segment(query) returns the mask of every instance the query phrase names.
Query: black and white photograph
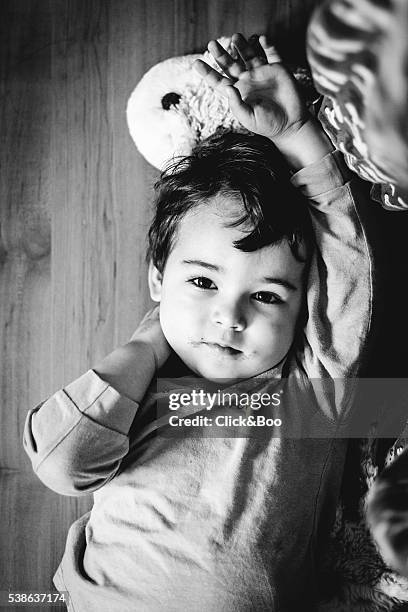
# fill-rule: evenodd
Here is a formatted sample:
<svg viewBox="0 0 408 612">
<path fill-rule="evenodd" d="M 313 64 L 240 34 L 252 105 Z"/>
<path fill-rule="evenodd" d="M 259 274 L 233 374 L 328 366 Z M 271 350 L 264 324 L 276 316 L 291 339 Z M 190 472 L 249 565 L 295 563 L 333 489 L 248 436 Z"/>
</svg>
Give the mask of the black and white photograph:
<svg viewBox="0 0 408 612">
<path fill-rule="evenodd" d="M 408 612 L 408 0 L 0 0 L 0 610 L 33 612 Z"/>
</svg>

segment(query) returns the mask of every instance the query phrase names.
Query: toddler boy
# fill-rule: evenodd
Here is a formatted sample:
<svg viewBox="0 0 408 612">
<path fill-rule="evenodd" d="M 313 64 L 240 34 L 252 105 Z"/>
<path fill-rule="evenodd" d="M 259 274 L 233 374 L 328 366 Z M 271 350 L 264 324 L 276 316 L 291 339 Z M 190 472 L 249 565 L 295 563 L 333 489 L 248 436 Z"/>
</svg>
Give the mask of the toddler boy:
<svg viewBox="0 0 408 612">
<path fill-rule="evenodd" d="M 356 205 L 363 194 L 320 129 L 304 109 L 292 79 L 281 64 L 267 65 L 268 48 L 261 52 L 239 35 L 233 37 L 239 57 L 235 60 L 214 42 L 209 48 L 227 76 L 223 77 L 204 64 L 197 65 L 204 77 L 228 96 L 232 110 L 250 134 L 220 134 L 197 146 L 192 155 L 176 163 L 159 180 L 155 217 L 149 233 L 149 286 L 152 299 L 161 304 L 146 316 L 128 344 L 120 347 L 77 380 L 34 409 L 27 416 L 24 444 L 37 474 L 49 487 L 66 496 L 94 493 L 94 509 L 71 526 L 62 562 L 53 580 L 59 590 L 69 590 L 72 610 L 134 612 L 313 610 L 315 592 L 314 564 L 317 545 L 327 531 L 335 508 L 344 461 L 345 441 L 336 438 L 285 435 L 285 424 L 297 423 L 300 431 L 307 433 L 311 416 L 304 401 L 310 378 L 345 378 L 357 374 L 371 319 L 371 261 Z M 156 419 L 154 385 L 158 370 L 162 376 L 171 363 L 177 374 L 191 374 L 217 383 L 273 394 L 277 389 L 281 394 L 282 429 L 265 428 L 255 437 L 239 431 L 235 437 L 206 437 L 205 426 L 200 437 L 154 435 L 169 426 Z M 351 394 L 315 394 L 315 410 L 321 422 L 336 428 L 351 408 Z M 279 156 L 284 155 L 293 172 L 291 180 Z"/>
</svg>

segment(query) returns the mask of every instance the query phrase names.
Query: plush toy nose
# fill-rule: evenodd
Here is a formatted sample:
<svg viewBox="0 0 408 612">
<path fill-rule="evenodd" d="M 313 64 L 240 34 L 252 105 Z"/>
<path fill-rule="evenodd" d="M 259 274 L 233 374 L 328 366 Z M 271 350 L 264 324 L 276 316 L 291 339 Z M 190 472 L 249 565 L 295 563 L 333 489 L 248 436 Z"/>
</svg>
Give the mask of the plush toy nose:
<svg viewBox="0 0 408 612">
<path fill-rule="evenodd" d="M 171 106 L 175 106 L 180 102 L 181 96 L 178 94 L 174 92 L 169 92 L 162 97 L 161 102 L 162 108 L 165 110 L 169 110 Z"/>
</svg>

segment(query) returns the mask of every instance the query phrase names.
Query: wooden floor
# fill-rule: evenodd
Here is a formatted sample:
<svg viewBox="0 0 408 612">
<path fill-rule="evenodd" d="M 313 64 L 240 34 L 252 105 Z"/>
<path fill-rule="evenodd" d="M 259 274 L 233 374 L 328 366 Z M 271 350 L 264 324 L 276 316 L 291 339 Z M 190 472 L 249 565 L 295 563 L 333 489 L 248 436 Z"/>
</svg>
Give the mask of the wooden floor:
<svg viewBox="0 0 408 612">
<path fill-rule="evenodd" d="M 157 173 L 140 157 L 128 135 L 125 117 L 126 102 L 135 84 L 149 67 L 165 58 L 202 49 L 209 39 L 236 31 L 274 34 L 287 60 L 302 59 L 304 26 L 315 0 L 80 0 L 2 0 L 0 4 L 1 169 L 0 188 L 0 395 L 0 590 L 52 590 L 51 578 L 61 558 L 68 526 L 90 507 L 91 499 L 62 498 L 45 488 L 31 473 L 31 467 L 22 449 L 21 436 L 27 410 L 84 371 L 131 335 L 148 304 L 144 248 L 152 185 Z"/>
</svg>

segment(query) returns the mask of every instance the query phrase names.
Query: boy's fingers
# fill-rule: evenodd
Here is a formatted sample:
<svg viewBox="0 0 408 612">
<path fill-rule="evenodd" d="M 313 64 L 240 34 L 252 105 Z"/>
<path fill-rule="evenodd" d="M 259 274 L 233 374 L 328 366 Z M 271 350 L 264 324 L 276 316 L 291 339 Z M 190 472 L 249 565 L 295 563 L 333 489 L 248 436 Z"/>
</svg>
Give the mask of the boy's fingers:
<svg viewBox="0 0 408 612">
<path fill-rule="evenodd" d="M 262 35 L 259 39 L 259 42 L 265 54 L 268 64 L 274 63 L 281 62 L 281 59 L 275 47 L 267 42 L 266 36 Z"/>
<path fill-rule="evenodd" d="M 261 44 L 260 43 L 260 38 L 257 34 L 253 34 L 253 35 L 249 37 L 248 42 L 251 45 L 253 50 L 256 55 L 256 56 L 263 64 L 267 64 L 267 59 L 263 48 Z"/>
<path fill-rule="evenodd" d="M 238 121 L 244 125 L 248 120 L 252 118 L 252 109 L 243 101 L 239 92 L 233 85 L 230 79 L 225 78 L 203 61 L 198 59 L 194 62 L 193 66 L 197 71 L 206 81 L 210 86 L 218 90 L 223 95 L 227 97 L 229 101 L 230 108 Z"/>
<path fill-rule="evenodd" d="M 246 40 L 242 34 L 238 33 L 232 36 L 232 42 L 248 69 L 256 68 L 267 63 L 267 59 L 260 44 L 252 44 Z"/>
<path fill-rule="evenodd" d="M 230 54 L 226 51 L 218 41 L 213 40 L 208 43 L 208 49 L 211 54 L 217 63 L 225 73 L 229 76 L 233 78 L 238 78 L 241 73 L 245 70 L 245 66 L 240 58 L 233 59 Z"/>
<path fill-rule="evenodd" d="M 201 75 L 212 88 L 218 90 L 225 95 L 224 88 L 227 86 L 231 85 L 231 81 L 227 78 L 223 76 L 205 62 L 199 59 L 196 59 L 193 65 L 194 69 Z"/>
</svg>

